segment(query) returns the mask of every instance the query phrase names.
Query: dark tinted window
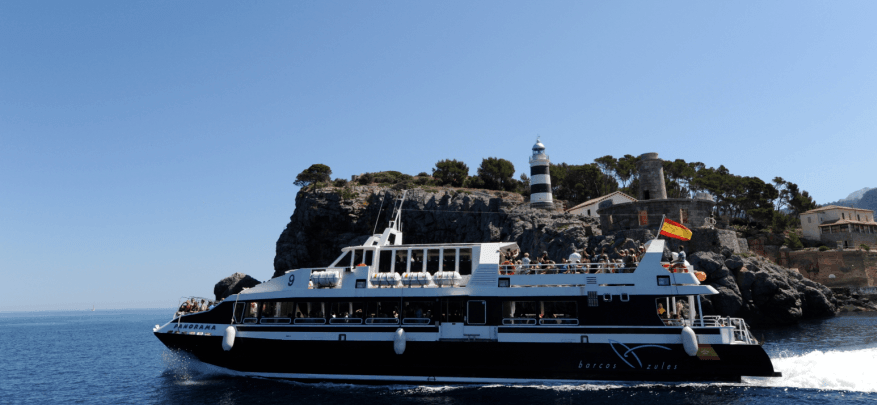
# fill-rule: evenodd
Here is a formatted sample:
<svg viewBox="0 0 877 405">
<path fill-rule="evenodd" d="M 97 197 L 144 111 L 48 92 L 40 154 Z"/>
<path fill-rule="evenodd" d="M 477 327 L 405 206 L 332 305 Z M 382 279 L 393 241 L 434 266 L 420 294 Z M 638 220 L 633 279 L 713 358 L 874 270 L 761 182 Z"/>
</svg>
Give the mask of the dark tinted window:
<svg viewBox="0 0 877 405">
<path fill-rule="evenodd" d="M 468 301 L 468 311 L 467 324 L 486 324 L 486 305 L 485 301 Z"/>
<path fill-rule="evenodd" d="M 430 274 L 434 274 L 439 268 L 440 262 L 440 249 L 429 249 L 427 252 L 427 270 Z"/>
<path fill-rule="evenodd" d="M 459 273 L 462 275 L 471 275 L 472 271 L 472 248 L 461 248 L 459 252 Z"/>
<path fill-rule="evenodd" d="M 393 262 L 393 252 L 389 250 L 383 250 L 380 252 L 379 269 L 380 272 L 390 272 Z"/>
</svg>

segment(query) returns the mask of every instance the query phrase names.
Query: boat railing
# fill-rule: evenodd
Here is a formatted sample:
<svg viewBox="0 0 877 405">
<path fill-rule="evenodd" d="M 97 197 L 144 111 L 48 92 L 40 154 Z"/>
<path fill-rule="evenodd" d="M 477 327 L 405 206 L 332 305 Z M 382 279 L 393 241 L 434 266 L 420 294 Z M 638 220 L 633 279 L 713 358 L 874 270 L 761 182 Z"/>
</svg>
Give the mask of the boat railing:
<svg viewBox="0 0 877 405">
<path fill-rule="evenodd" d="M 259 323 L 262 324 L 290 324 L 292 323 L 292 319 L 290 318 L 261 318 Z"/>
<path fill-rule="evenodd" d="M 362 319 L 358 318 L 331 318 L 329 321 L 330 324 L 362 324 Z"/>
<path fill-rule="evenodd" d="M 699 322 L 695 321 L 695 326 L 710 327 L 732 327 L 733 329 L 732 336 L 733 342 L 739 342 L 749 344 L 757 344 L 757 340 L 752 335 L 744 319 L 713 315 L 708 315 L 700 318 Z"/>
<path fill-rule="evenodd" d="M 294 324 L 324 324 L 326 323 L 326 319 L 324 318 L 298 318 L 294 320 Z"/>
<path fill-rule="evenodd" d="M 251 317 L 252 318 L 244 318 L 242 322 L 244 324 L 255 324 L 259 323 L 259 320 L 260 319 Z"/>
<path fill-rule="evenodd" d="M 502 321 L 504 325 L 537 325 L 537 319 L 533 318 L 504 318 Z"/>
<path fill-rule="evenodd" d="M 403 320 L 403 324 L 429 324 L 431 320 L 428 318 L 404 318 Z"/>
<path fill-rule="evenodd" d="M 393 317 L 394 318 L 367 318 L 365 323 L 368 324 L 398 324 L 399 320 L 397 318 Z"/>
<path fill-rule="evenodd" d="M 540 319 L 540 325 L 578 325 L 578 319 L 570 318 L 549 318 L 547 319 Z"/>
<path fill-rule="evenodd" d="M 562 263 L 560 264 L 521 264 L 513 265 L 509 264 L 499 265 L 498 271 L 500 275 L 534 275 L 557 274 L 586 274 L 609 273 L 632 273 L 636 267 L 626 267 L 621 263 L 578 263 L 570 264 Z"/>
</svg>

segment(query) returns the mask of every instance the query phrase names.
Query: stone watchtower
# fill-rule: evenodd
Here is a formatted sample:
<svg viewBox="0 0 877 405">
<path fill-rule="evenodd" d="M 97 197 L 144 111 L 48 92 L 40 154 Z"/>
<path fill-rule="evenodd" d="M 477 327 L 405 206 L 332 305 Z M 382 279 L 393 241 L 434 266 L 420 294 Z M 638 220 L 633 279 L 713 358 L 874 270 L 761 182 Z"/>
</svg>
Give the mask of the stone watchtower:
<svg viewBox="0 0 877 405">
<path fill-rule="evenodd" d="M 658 157 L 658 153 L 645 153 L 640 156 L 640 160 L 637 165 L 639 176 L 640 185 L 637 198 L 640 200 L 667 199 L 666 189 L 663 170 L 663 161 Z"/>
<path fill-rule="evenodd" d="M 532 155 L 529 160 L 531 169 L 530 182 L 530 205 L 535 208 L 554 209 L 550 180 L 550 161 L 548 156 L 545 152 L 545 147 L 537 137 L 537 141 L 532 150 Z"/>
</svg>

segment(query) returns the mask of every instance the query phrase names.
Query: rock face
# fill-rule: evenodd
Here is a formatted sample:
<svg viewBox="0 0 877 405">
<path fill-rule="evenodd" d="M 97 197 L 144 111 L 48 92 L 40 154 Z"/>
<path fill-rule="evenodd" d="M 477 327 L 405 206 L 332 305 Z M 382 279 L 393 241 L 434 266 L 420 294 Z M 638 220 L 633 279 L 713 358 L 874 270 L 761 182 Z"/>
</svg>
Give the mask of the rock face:
<svg viewBox="0 0 877 405">
<path fill-rule="evenodd" d="M 402 228 L 405 244 L 436 243 L 465 243 L 515 241 L 525 251 L 533 255 L 547 250 L 551 257 L 566 257 L 574 251 L 586 248 L 588 237 L 600 234 L 596 220 L 558 212 L 530 208 L 521 196 L 515 193 L 445 189 L 430 191 L 414 189 L 409 191 L 403 207 Z M 296 199 L 296 209 L 287 226 L 277 241 L 274 265 L 275 277 L 290 269 L 327 266 L 338 257 L 341 248 L 362 243 L 371 233 L 381 233 L 388 223 L 395 200 L 402 192 L 382 187 L 362 186 L 353 188 L 343 193 L 336 189 L 326 189 L 312 193 L 299 193 Z"/>
<path fill-rule="evenodd" d="M 720 294 L 707 297 L 710 305 L 704 305 L 704 311 L 722 315 L 741 316 L 753 324 L 793 324 L 804 318 L 831 316 L 837 312 L 837 301 L 830 289 L 803 277 L 799 272 L 779 266 L 759 257 L 742 257 L 728 253 L 724 255 L 711 252 L 697 252 L 689 256 L 689 262 L 697 269 L 707 273 L 707 278 L 704 284 L 712 285 Z"/>
<path fill-rule="evenodd" d="M 234 274 L 221 280 L 215 284 L 214 290 L 215 300 L 218 301 L 234 294 L 240 293 L 245 288 L 251 288 L 261 283 L 259 281 L 248 275 L 241 273 L 234 273 Z"/>
<path fill-rule="evenodd" d="M 402 226 L 405 244 L 438 243 L 465 243 L 514 241 L 532 257 L 547 251 L 550 257 L 558 261 L 576 251 L 598 252 L 604 249 L 615 259 L 615 249 L 634 247 L 655 237 L 651 230 L 641 229 L 619 231 L 609 235 L 602 234 L 596 220 L 564 213 L 530 208 L 520 195 L 502 192 L 445 189 L 431 190 L 415 189 L 409 191 L 403 207 Z M 803 318 L 834 315 L 837 310 L 837 301 L 829 288 L 807 279 L 797 272 L 754 257 L 743 257 L 734 253 L 745 253 L 733 231 L 696 229 L 692 241 L 684 244 L 694 267 L 707 273 L 707 283 L 720 292 L 701 302 L 705 313 L 727 316 L 741 316 L 755 324 L 791 324 Z M 384 187 L 362 186 L 346 189 L 326 189 L 297 195 L 295 212 L 276 243 L 275 278 L 290 269 L 321 267 L 331 264 L 343 247 L 361 244 L 371 233 L 380 233 L 387 226 L 394 202 L 401 192 Z M 669 259 L 671 249 L 676 250 L 679 242 L 670 239 L 665 250 L 665 260 Z"/>
</svg>

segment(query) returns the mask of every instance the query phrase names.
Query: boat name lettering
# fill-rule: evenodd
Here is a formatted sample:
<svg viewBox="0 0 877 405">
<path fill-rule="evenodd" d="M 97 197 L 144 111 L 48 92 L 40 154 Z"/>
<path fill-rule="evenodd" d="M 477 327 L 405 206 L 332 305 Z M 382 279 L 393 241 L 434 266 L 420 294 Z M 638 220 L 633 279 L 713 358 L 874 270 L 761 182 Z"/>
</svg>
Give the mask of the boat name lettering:
<svg viewBox="0 0 877 405">
<path fill-rule="evenodd" d="M 192 324 L 185 323 L 183 324 L 174 324 L 173 329 L 177 329 L 208 330 L 216 330 L 216 325 Z"/>
<path fill-rule="evenodd" d="M 584 363 L 583 360 L 578 363 L 578 368 L 583 369 L 581 368 L 588 369 L 615 369 L 618 365 L 614 363 Z"/>
</svg>

